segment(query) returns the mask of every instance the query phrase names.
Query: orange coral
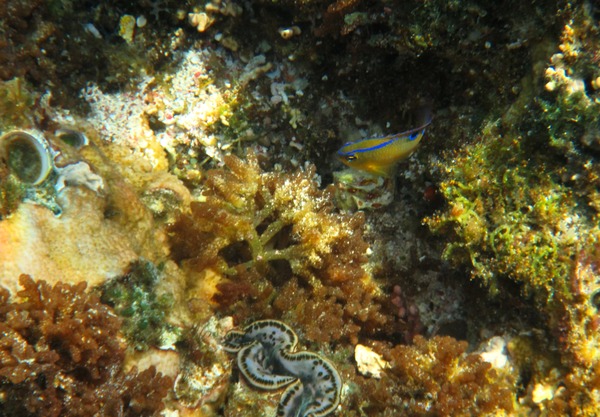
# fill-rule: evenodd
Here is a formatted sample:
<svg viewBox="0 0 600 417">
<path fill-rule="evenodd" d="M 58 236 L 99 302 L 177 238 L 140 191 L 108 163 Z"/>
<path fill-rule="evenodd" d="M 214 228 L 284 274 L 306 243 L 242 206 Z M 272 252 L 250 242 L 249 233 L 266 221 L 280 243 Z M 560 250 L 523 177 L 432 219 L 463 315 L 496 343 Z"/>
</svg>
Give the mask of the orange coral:
<svg viewBox="0 0 600 417">
<path fill-rule="evenodd" d="M 19 300 L 11 302 L 9 291 L 0 289 L 0 405 L 4 415 L 84 416 L 94 415 L 105 416 L 123 415 L 150 416 L 163 409 L 162 399 L 166 394 L 171 384 L 170 378 L 157 374 L 154 368 L 150 368 L 138 375 L 135 369 L 125 375 L 123 371 L 124 347 L 119 332 L 121 322 L 108 306 L 101 304 L 97 296 L 86 292 L 86 284 L 82 283 L 75 286 L 59 283 L 52 287 L 43 281 L 34 282 L 28 275 L 22 275 L 19 280 L 23 290 L 18 293 Z"/>
</svg>

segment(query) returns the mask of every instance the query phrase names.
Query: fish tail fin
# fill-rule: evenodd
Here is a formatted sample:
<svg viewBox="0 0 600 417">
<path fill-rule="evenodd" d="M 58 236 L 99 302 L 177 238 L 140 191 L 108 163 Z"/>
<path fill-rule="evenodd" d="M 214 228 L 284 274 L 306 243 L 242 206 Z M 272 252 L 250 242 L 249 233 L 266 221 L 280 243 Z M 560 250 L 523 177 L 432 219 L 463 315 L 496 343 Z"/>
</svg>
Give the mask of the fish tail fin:
<svg viewBox="0 0 600 417">
<path fill-rule="evenodd" d="M 433 100 L 426 98 L 420 100 L 420 103 L 416 110 L 416 119 L 418 123 L 421 128 L 427 127 L 432 122 L 433 118 Z"/>
</svg>

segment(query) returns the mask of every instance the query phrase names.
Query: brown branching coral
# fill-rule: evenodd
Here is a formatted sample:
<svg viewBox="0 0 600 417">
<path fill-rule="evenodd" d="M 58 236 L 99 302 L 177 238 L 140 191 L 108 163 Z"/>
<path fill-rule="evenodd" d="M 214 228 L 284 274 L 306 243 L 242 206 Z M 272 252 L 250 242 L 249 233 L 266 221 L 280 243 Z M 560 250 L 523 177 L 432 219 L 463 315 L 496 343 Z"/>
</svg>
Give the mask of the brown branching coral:
<svg viewBox="0 0 600 417">
<path fill-rule="evenodd" d="M 8 290 L 0 289 L 0 416 L 88 416 L 92 415 L 105 416 L 125 415 L 136 416 L 152 416 L 163 408 L 162 400 L 171 386 L 171 380 L 150 368 L 138 374 L 135 369 L 127 373 L 123 373 L 124 346 L 119 333 L 121 322 L 108 306 L 101 304 L 97 296 L 87 292 L 85 282 L 74 286 L 59 283 L 52 287 L 43 281 L 34 282 L 28 275 L 21 275 L 20 283 L 24 289 L 18 293 L 18 300 L 11 300 Z"/>
<path fill-rule="evenodd" d="M 347 337 L 355 337 L 362 328 L 369 332 L 381 330 L 387 318 L 379 313 L 380 306 L 373 294 L 378 291 L 363 268 L 366 261 L 367 245 L 362 236 L 364 219 L 362 214 L 344 215 L 335 212 L 329 190 L 320 190 L 314 179 L 314 167 L 292 174 L 260 171 L 256 155 L 250 154 L 246 163 L 235 156 L 226 156 L 225 163 L 227 168 L 208 171 L 203 186 L 203 200 L 192 204 L 191 215 L 183 216 L 171 229 L 171 241 L 173 256 L 187 267 L 200 272 L 208 267 L 228 277 L 226 281 L 219 284 L 220 295 L 215 298 L 223 310 L 241 320 L 264 318 L 276 316 L 302 325 L 309 339 L 327 341 Z M 331 328 L 331 333 L 321 332 L 325 328 Z"/>
</svg>

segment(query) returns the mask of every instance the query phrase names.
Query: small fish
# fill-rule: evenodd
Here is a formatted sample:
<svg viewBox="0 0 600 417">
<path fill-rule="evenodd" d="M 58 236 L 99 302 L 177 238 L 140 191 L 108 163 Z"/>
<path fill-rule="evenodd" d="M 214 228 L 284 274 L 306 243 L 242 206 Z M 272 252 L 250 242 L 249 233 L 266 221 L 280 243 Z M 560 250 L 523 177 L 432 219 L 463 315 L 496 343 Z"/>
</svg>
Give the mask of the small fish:
<svg viewBox="0 0 600 417">
<path fill-rule="evenodd" d="M 415 151 L 425 132 L 426 127 L 432 122 L 430 118 L 425 124 L 417 128 L 396 134 L 378 138 L 369 138 L 347 143 L 340 148 L 337 152 L 337 158 L 346 165 L 350 167 L 368 172 L 375 175 L 384 176 L 389 177 L 393 175 L 397 163 L 406 159 Z"/>
</svg>

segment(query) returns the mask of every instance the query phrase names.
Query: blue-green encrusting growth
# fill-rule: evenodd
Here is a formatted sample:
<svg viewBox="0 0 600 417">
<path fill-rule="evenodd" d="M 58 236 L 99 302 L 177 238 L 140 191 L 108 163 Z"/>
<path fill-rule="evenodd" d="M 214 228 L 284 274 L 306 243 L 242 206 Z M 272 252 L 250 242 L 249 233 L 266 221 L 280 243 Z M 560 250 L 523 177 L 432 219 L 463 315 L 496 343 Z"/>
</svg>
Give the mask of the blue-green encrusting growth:
<svg viewBox="0 0 600 417">
<path fill-rule="evenodd" d="M 124 334 L 136 350 L 144 350 L 151 346 L 161 346 L 170 345 L 179 338 L 180 331 L 177 327 L 168 323 L 166 319 L 166 311 L 173 306 L 173 297 L 169 294 L 156 295 L 156 287 L 161 277 L 161 270 L 152 263 L 146 260 L 138 260 L 130 265 L 129 271 L 123 276 L 109 281 L 101 289 L 101 301 L 113 307 L 117 314 L 123 318 L 123 326 L 122 330 Z"/>
</svg>

